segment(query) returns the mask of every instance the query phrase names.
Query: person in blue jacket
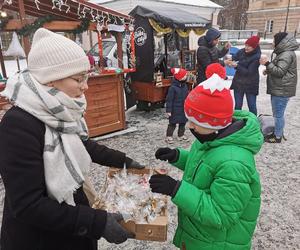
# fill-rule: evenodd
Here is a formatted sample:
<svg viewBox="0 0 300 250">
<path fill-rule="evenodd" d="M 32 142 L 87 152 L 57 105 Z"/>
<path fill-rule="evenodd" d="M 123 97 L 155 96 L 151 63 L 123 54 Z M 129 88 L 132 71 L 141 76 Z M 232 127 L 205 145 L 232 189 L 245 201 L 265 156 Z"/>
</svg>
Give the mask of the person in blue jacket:
<svg viewBox="0 0 300 250">
<path fill-rule="evenodd" d="M 251 36 L 245 43 L 245 48 L 239 50 L 236 54 L 232 56 L 233 62 L 228 63 L 237 70 L 233 79 L 231 89 L 234 89 L 235 107 L 236 110 L 241 110 L 243 105 L 243 99 L 246 94 L 246 96 L 249 111 L 256 115 L 257 115 L 257 110 L 256 99 L 259 92 L 259 71 L 258 71 L 261 54 L 259 43 L 260 38 L 257 36 Z"/>
<path fill-rule="evenodd" d="M 179 124 L 178 133 L 178 140 L 187 140 L 187 138 L 184 134 L 185 130 L 185 125 L 187 121 L 184 111 L 184 102 L 188 94 L 188 90 L 186 82 L 187 76 L 187 70 L 180 68 L 172 68 L 171 73 L 173 74 L 174 78 L 168 92 L 166 99 L 166 111 L 169 118 L 169 123 L 167 128 L 166 137 L 167 135 L 166 141 L 171 144 L 174 142 L 173 137 L 174 130 L 176 129 L 176 124 Z"/>
</svg>

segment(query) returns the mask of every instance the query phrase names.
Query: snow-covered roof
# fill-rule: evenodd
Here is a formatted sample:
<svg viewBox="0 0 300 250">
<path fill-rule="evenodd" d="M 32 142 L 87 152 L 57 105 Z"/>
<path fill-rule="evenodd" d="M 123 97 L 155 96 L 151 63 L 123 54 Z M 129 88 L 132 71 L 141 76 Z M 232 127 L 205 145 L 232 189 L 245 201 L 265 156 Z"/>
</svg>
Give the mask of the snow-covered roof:
<svg viewBox="0 0 300 250">
<path fill-rule="evenodd" d="M 172 0 L 158 0 L 158 2 L 166 2 L 171 3 L 188 5 L 193 6 L 203 7 L 218 8 L 223 8 L 223 7 L 209 0 Z M 91 0 L 91 2 L 99 4 L 107 3 L 111 2 L 115 2 L 119 0 Z"/>
<path fill-rule="evenodd" d="M 204 7 L 205 7 L 222 8 L 224 8 L 223 7 L 209 0 L 197 0 L 199 1 L 193 0 L 160 0 L 163 2 L 168 2 L 172 3 L 183 4 L 195 6 Z"/>
</svg>

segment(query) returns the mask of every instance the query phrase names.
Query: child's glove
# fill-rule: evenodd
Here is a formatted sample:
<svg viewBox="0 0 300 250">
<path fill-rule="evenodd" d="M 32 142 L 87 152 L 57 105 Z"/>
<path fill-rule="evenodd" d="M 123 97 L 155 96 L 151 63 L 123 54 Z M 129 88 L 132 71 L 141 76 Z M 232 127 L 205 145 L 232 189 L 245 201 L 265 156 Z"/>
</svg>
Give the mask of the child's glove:
<svg viewBox="0 0 300 250">
<path fill-rule="evenodd" d="M 163 147 L 165 148 L 160 148 L 156 151 L 155 155 L 156 159 L 162 160 L 163 161 L 167 161 L 167 159 L 169 163 L 176 162 L 178 158 L 179 154 L 178 150 L 176 149 L 171 149 L 167 147 Z"/>
<path fill-rule="evenodd" d="M 127 156 L 125 162 L 126 164 L 126 168 L 130 168 L 141 169 L 145 168 L 145 166 L 140 164 L 140 163 L 128 157 Z"/>
<path fill-rule="evenodd" d="M 162 175 L 156 174 L 158 175 L 152 175 L 149 181 L 152 192 L 159 193 L 171 196 L 173 198 L 176 194 L 180 186 L 181 182 L 177 180 L 176 180 L 171 177 L 167 175 Z"/>
</svg>

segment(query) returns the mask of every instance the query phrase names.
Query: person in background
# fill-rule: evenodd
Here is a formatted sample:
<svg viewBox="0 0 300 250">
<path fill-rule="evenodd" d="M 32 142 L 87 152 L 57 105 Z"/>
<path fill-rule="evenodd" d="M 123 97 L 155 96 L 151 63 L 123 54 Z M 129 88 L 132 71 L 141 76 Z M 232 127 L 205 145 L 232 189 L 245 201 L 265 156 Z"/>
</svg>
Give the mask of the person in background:
<svg viewBox="0 0 300 250">
<path fill-rule="evenodd" d="M 90 70 L 92 71 L 94 69 L 95 65 L 95 61 L 94 57 L 90 54 L 87 54 L 89 60 L 90 66 Z"/>
<path fill-rule="evenodd" d="M 201 83 L 202 81 L 206 80 L 205 72 L 208 65 L 214 63 L 221 63 L 220 58 L 224 57 L 228 52 L 231 46 L 230 42 L 227 42 L 222 50 L 219 50 L 217 47 L 221 34 L 218 30 L 214 28 L 210 28 L 206 33 L 206 34 L 198 39 L 197 60 L 197 84 Z"/>
<path fill-rule="evenodd" d="M 265 137 L 265 142 L 272 143 L 280 143 L 284 137 L 284 131 L 285 121 L 284 116 L 287 105 L 290 98 L 296 95 L 297 75 L 297 59 L 295 51 L 299 48 L 299 45 L 294 37 L 290 36 L 285 32 L 280 32 L 276 34 L 275 33 L 273 42 L 274 48 L 273 53 L 277 55 L 273 60 L 269 61 L 265 56 L 260 59 L 260 64 L 266 66 L 265 74 L 267 74 L 267 94 L 271 94 L 271 102 L 273 115 L 275 123 L 275 127 L 274 132 L 270 135 Z"/>
<path fill-rule="evenodd" d="M 256 115 L 257 115 L 257 109 L 256 100 L 259 93 L 259 65 L 259 61 L 261 56 L 261 52 L 260 48 L 259 43 L 260 38 L 257 36 L 253 36 L 245 41 L 245 47 L 232 56 L 232 61 L 227 61 L 229 66 L 234 67 L 236 70 L 232 83 L 231 89 L 234 89 L 235 107 L 236 110 L 242 110 L 244 96 L 246 95 L 247 102 L 249 111 Z"/>
<path fill-rule="evenodd" d="M 123 153 L 98 144 L 89 138 L 86 122 L 83 116 L 86 110 L 86 101 L 84 93 L 88 88 L 87 82 L 90 65 L 88 58 L 81 47 L 69 39 L 41 27 L 34 34 L 31 49 L 28 56 L 28 68 L 8 79 L 5 90 L 0 93 L 15 105 L 7 111 L 0 124 L 0 172 L 5 188 L 5 196 L 0 245 L 1 250 L 64 250 L 68 249 L 77 250 L 97 250 L 97 239 L 103 237 L 109 242 L 119 244 L 134 236 L 123 228 L 118 222 L 123 219 L 121 215 L 91 208 L 85 192 L 93 190 L 87 176 L 92 161 L 107 166 L 134 168 L 143 168 L 140 164 L 128 157 Z"/>
<path fill-rule="evenodd" d="M 152 192 L 160 193 L 171 196 L 171 200 L 178 208 L 178 225 L 173 242 L 177 248 L 190 250 L 209 249 L 238 250 L 251 249 L 251 241 L 256 225 L 261 203 L 261 188 L 259 175 L 255 166 L 254 154 L 258 153 L 263 143 L 263 138 L 257 118 L 251 112 L 238 110 L 233 113 L 234 104 L 230 91 L 230 84 L 221 78 L 217 74 L 213 74 L 210 78 L 203 82 L 191 91 L 185 101 L 184 109 L 189 122 L 189 128 L 196 139 L 188 150 L 180 148 L 172 149 L 167 147 L 158 149 L 155 154 L 156 159 L 167 161 L 184 172 L 181 182 L 167 175 L 152 175 L 149 181 Z"/>
<path fill-rule="evenodd" d="M 188 138 L 184 135 L 185 129 L 185 125 L 187 121 L 184 112 L 184 101 L 188 94 L 188 89 L 186 81 L 187 77 L 187 70 L 180 68 L 171 68 L 171 72 L 174 77 L 171 86 L 169 87 L 166 99 L 166 111 L 169 118 L 169 123 L 167 129 L 166 136 L 166 142 L 171 144 L 174 142 L 173 137 L 174 130 L 176 129 L 176 124 L 179 124 L 178 131 L 178 140 L 187 140 Z"/>
</svg>

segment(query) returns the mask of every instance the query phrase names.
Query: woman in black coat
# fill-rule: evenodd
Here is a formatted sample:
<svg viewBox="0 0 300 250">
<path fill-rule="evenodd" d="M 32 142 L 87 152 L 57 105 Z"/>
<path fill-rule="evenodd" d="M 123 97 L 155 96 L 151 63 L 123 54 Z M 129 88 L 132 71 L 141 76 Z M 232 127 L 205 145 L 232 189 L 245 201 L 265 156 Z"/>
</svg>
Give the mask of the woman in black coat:
<svg viewBox="0 0 300 250">
<path fill-rule="evenodd" d="M 74 42 L 62 36 L 42 28 L 37 30 L 34 36 L 31 50 L 28 56 L 28 69 L 17 74 L 9 79 L 5 89 L 1 94 L 9 99 L 15 106 L 6 113 L 0 124 L 0 172 L 5 188 L 5 197 L 0 246 L 1 250 L 97 250 L 97 239 L 104 237 L 107 241 L 120 244 L 133 235 L 120 226 L 119 222 L 123 217 L 119 214 L 114 214 L 101 210 L 92 209 L 83 188 L 83 184 L 88 185 L 87 174 L 91 162 L 122 168 L 124 164 L 128 167 L 142 167 L 138 163 L 127 157 L 124 153 L 99 145 L 89 139 L 83 115 L 86 108 L 86 102 L 83 92 L 88 89 L 86 72 L 90 69 L 89 61 L 83 50 Z"/>
<path fill-rule="evenodd" d="M 245 48 L 238 51 L 232 58 L 234 62 L 230 64 L 232 66 L 236 68 L 236 72 L 232 82 L 231 90 L 232 89 L 234 90 L 235 104 L 235 109 L 239 110 L 242 109 L 244 95 L 246 95 L 247 102 L 249 111 L 256 115 L 257 115 L 256 98 L 259 92 L 259 70 L 258 72 L 259 64 L 259 60 L 261 55 L 261 51 L 259 45 L 259 37 L 253 36 L 247 40 L 245 44 Z"/>
</svg>

